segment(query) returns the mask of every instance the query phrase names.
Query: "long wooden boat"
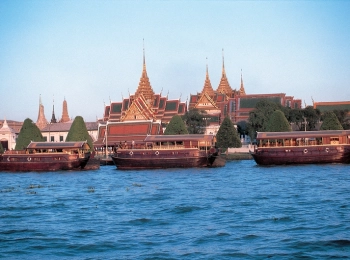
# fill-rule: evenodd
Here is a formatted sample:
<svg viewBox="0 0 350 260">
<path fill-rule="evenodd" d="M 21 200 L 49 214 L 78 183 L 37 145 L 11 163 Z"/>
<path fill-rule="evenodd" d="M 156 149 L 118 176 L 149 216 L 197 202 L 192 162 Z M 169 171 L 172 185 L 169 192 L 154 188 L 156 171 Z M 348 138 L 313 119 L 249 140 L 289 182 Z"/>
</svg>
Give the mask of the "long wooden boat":
<svg viewBox="0 0 350 260">
<path fill-rule="evenodd" d="M 350 130 L 327 130 L 323 131 L 303 131 L 281 132 L 257 132 L 257 144 L 252 155 L 257 164 L 262 165 L 304 164 L 338 163 L 350 163 Z"/>
<path fill-rule="evenodd" d="M 118 169 L 149 169 L 172 168 L 208 167 L 212 165 L 218 155 L 218 150 L 215 146 L 215 137 L 212 135 L 206 135 L 202 134 L 196 135 L 148 135 L 142 142 L 138 142 L 133 145 L 119 147 L 111 158 Z"/>
<path fill-rule="evenodd" d="M 31 142 L 24 151 L 8 151 L 1 155 L 0 156 L 0 171 L 11 171 L 15 172 L 22 171 L 57 171 L 62 170 L 83 169 L 87 163 L 90 157 L 90 148 L 87 142 Z"/>
</svg>

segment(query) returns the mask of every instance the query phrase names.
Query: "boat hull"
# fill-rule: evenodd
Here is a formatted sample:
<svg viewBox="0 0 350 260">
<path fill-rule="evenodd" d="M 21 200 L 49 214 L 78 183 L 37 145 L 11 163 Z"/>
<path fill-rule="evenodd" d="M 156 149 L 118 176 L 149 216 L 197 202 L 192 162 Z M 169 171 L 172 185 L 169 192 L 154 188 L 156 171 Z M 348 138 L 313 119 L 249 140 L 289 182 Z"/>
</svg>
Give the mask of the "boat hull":
<svg viewBox="0 0 350 260">
<path fill-rule="evenodd" d="M 211 166 L 214 162 L 216 157 L 213 153 L 209 155 L 206 151 L 201 151 L 197 149 L 181 149 L 173 150 L 175 149 L 165 150 L 134 150 L 122 149 L 124 150 L 119 150 L 111 157 L 114 163 L 118 169 L 126 170 L 133 169 L 151 169 L 174 168 L 183 168 L 202 167 L 206 167 Z"/>
<path fill-rule="evenodd" d="M 262 147 L 256 149 L 252 155 L 257 164 L 262 165 L 274 165 L 307 164 L 315 164 L 338 163 L 350 163 L 350 145 L 345 144 L 345 145 L 316 146 L 288 147 L 270 147 L 266 148 Z"/>
<path fill-rule="evenodd" d="M 90 157 L 90 153 L 86 153 L 84 157 L 79 157 L 79 155 L 65 154 L 29 154 L 4 154 L 0 156 L 0 171 L 22 172 L 31 171 L 57 171 L 64 170 L 83 169 L 87 163 Z"/>
</svg>

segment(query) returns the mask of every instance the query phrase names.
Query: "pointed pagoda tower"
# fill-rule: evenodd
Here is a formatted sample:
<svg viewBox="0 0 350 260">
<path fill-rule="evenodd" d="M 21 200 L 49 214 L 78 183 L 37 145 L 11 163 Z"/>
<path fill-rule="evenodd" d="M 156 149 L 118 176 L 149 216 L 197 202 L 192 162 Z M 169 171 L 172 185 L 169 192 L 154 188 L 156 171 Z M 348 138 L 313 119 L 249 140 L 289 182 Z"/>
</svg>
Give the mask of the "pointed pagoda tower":
<svg viewBox="0 0 350 260">
<path fill-rule="evenodd" d="M 246 95 L 243 82 L 242 73 L 242 68 L 241 70 L 241 82 L 239 91 L 239 95 Z"/>
<path fill-rule="evenodd" d="M 55 118 L 54 105 L 54 99 L 53 102 L 53 106 L 52 117 L 50 123 L 57 123 L 56 116 Z"/>
<path fill-rule="evenodd" d="M 153 99 L 155 94 L 152 88 L 147 74 L 145 58 L 145 50 L 143 47 L 143 68 L 142 73 L 138 87 L 135 93 L 134 98 L 136 99 L 142 94 L 144 98 L 147 102 L 148 104 L 152 105 Z"/>
<path fill-rule="evenodd" d="M 65 97 L 63 103 L 62 117 L 60 121 L 62 123 L 70 121 L 69 115 L 68 115 L 67 100 L 66 102 Z"/>
<path fill-rule="evenodd" d="M 222 56 L 222 74 L 221 79 L 219 85 L 217 89 L 217 92 L 224 94 L 226 94 L 229 98 L 232 95 L 233 91 L 228 81 L 225 70 L 224 59 L 224 53 Z M 223 50 L 222 51 L 223 53 Z"/>
<path fill-rule="evenodd" d="M 202 95 L 206 94 L 211 97 L 213 97 L 215 94 L 213 89 L 211 83 L 209 76 L 208 69 L 208 65 L 206 65 L 206 76 L 203 88 L 201 94 Z"/>
<path fill-rule="evenodd" d="M 45 117 L 44 111 L 44 107 L 41 100 L 41 96 L 40 94 L 39 101 L 39 110 L 38 117 L 36 123 L 36 124 L 40 130 L 44 128 L 45 128 L 48 123 L 48 122 Z"/>
</svg>

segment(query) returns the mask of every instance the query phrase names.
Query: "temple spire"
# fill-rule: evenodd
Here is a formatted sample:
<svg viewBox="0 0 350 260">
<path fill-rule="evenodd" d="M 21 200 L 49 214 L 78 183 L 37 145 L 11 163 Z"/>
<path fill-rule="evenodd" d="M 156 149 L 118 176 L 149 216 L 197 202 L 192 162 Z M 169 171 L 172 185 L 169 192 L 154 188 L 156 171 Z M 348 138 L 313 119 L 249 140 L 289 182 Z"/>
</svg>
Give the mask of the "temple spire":
<svg viewBox="0 0 350 260">
<path fill-rule="evenodd" d="M 139 85 L 135 93 L 135 98 L 137 98 L 142 94 L 146 101 L 150 104 L 152 104 L 154 95 L 155 94 L 152 88 L 147 74 L 145 58 L 145 53 L 144 42 L 143 45 L 143 67 L 142 74 L 140 80 Z"/>
<path fill-rule="evenodd" d="M 222 49 L 222 75 L 226 75 L 224 61 L 224 49 Z"/>
<path fill-rule="evenodd" d="M 222 74 L 221 79 L 219 85 L 217 89 L 217 92 L 225 94 L 230 97 L 233 91 L 231 87 L 226 76 L 224 61 L 224 49 L 222 49 Z"/>
<path fill-rule="evenodd" d="M 210 96 L 214 96 L 214 94 L 215 94 L 213 89 L 211 83 L 209 76 L 208 67 L 208 62 L 206 65 L 206 77 L 204 85 L 201 93 L 202 95 L 206 93 L 207 94 Z"/>
<path fill-rule="evenodd" d="M 246 95 L 244 87 L 242 73 L 242 68 L 241 71 L 241 79 L 240 90 L 239 91 L 240 95 Z"/>
<path fill-rule="evenodd" d="M 56 116 L 55 118 L 54 105 L 54 98 L 53 101 L 53 109 L 52 114 L 51 123 L 57 123 Z"/>
<path fill-rule="evenodd" d="M 62 123 L 70 121 L 70 120 L 68 113 L 68 109 L 67 102 L 64 97 L 63 105 L 62 116 L 60 122 Z"/>
<path fill-rule="evenodd" d="M 36 124 L 40 130 L 44 128 L 45 128 L 48 123 L 48 122 L 45 117 L 44 108 L 44 107 L 41 100 L 41 95 L 40 93 L 39 100 L 39 109 L 38 116 Z"/>
</svg>

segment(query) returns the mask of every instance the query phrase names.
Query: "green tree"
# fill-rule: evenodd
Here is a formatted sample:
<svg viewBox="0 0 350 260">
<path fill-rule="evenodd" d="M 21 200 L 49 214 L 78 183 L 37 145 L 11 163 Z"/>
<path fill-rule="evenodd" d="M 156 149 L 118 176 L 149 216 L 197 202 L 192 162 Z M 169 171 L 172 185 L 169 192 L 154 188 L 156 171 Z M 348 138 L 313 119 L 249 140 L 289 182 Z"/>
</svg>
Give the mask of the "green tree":
<svg viewBox="0 0 350 260">
<path fill-rule="evenodd" d="M 244 136 L 248 135 L 248 125 L 246 121 L 241 121 L 237 122 L 237 130 L 240 135 Z"/>
<path fill-rule="evenodd" d="M 1 142 L 0 143 L 0 154 L 4 152 L 4 149 Z"/>
<path fill-rule="evenodd" d="M 216 136 L 217 142 L 217 146 L 220 148 L 230 148 L 228 147 L 237 148 L 242 147 L 242 144 L 238 135 L 238 133 L 229 117 L 225 117 L 218 131 Z"/>
<path fill-rule="evenodd" d="M 185 123 L 184 122 L 181 117 L 182 116 L 176 115 L 174 116 L 173 116 L 171 120 L 167 126 L 164 132 L 164 135 L 175 135 L 188 134 Z"/>
<path fill-rule="evenodd" d="M 248 133 L 252 140 L 256 138 L 256 132 L 261 132 L 266 131 L 266 125 L 269 118 L 274 111 L 283 109 L 281 105 L 267 100 L 262 100 L 257 103 L 255 109 L 249 113 L 248 124 Z"/>
<path fill-rule="evenodd" d="M 306 130 L 310 131 L 312 130 L 316 130 L 316 126 L 319 121 L 320 121 L 321 113 L 318 109 L 314 109 L 312 106 L 308 106 L 304 109 L 303 110 L 303 116 L 306 123 Z M 305 123 L 304 126 L 305 128 Z"/>
<path fill-rule="evenodd" d="M 334 114 L 336 115 L 344 130 L 349 130 L 350 128 L 350 123 L 349 110 L 347 109 L 343 110 L 333 110 Z"/>
<path fill-rule="evenodd" d="M 343 128 L 337 117 L 334 112 L 330 111 L 323 113 L 323 122 L 321 126 L 320 130 L 343 130 Z"/>
<path fill-rule="evenodd" d="M 183 119 L 185 122 L 189 134 L 201 134 L 205 132 L 205 126 L 206 122 L 205 120 L 206 116 L 206 112 L 201 110 L 200 112 L 198 109 L 191 109 L 187 111 L 183 117 Z"/>
<path fill-rule="evenodd" d="M 31 141 L 37 142 L 41 142 L 46 140 L 45 139 L 42 135 L 40 130 L 36 125 L 31 119 L 27 118 L 23 123 L 22 127 L 18 136 L 16 143 L 15 150 L 21 150 L 27 147 Z"/>
<path fill-rule="evenodd" d="M 284 132 L 291 131 L 291 127 L 287 119 L 282 111 L 278 110 L 277 110 L 273 112 L 268 120 L 266 127 L 266 131 L 271 132 Z"/>
<path fill-rule="evenodd" d="M 93 151 L 93 144 L 92 139 L 87 130 L 86 125 L 82 116 L 76 116 L 73 122 L 66 138 L 66 141 L 87 141 L 88 145 L 89 144 L 91 151 Z"/>
<path fill-rule="evenodd" d="M 301 109 L 291 109 L 289 113 L 289 114 L 288 118 L 287 118 L 290 123 L 294 124 L 295 128 L 299 130 L 299 131 L 302 130 L 303 125 L 304 121 L 304 117 L 303 110 Z"/>
</svg>

